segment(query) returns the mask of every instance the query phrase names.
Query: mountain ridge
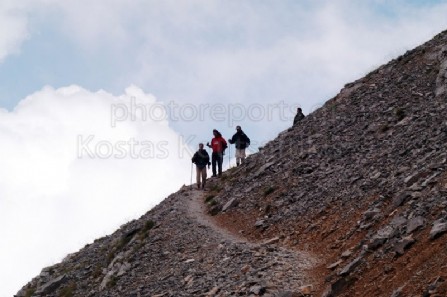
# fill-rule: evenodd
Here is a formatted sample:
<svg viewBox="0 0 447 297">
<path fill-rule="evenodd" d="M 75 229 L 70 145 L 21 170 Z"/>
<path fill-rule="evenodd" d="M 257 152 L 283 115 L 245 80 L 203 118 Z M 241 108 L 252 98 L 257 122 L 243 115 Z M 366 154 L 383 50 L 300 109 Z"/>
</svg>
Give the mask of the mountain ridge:
<svg viewBox="0 0 447 297">
<path fill-rule="evenodd" d="M 54 266 L 45 269 L 16 295 L 20 297 L 43 296 L 284 296 L 445 296 L 447 292 L 447 237 L 442 235 L 447 231 L 447 123 L 444 117 L 447 107 L 447 30 L 432 39 L 344 87 L 337 96 L 329 100 L 320 108 L 261 148 L 259 152 L 248 157 L 244 165 L 227 170 L 221 179 L 210 179 L 208 191 L 201 194 L 184 186 L 138 220 L 128 223 L 111 235 L 98 240 Z M 301 253 L 308 255 L 312 264 L 299 268 L 297 256 Z M 197 205 L 206 206 L 210 221 L 201 216 Z M 236 237 L 244 238 L 249 242 L 237 241 Z M 191 204 L 196 198 L 201 204 Z"/>
<path fill-rule="evenodd" d="M 410 284 L 387 288 L 385 293 L 375 286 L 366 291 L 373 276 L 365 277 L 361 263 L 368 257 L 388 257 L 384 250 L 396 252 L 401 260 L 408 250 L 414 252 L 425 239 L 420 230 L 431 232 L 430 225 L 443 229 L 446 213 L 437 213 L 435 208 L 441 208 L 445 212 L 445 170 L 446 154 L 442 149 L 446 140 L 446 123 L 443 116 L 446 109 L 446 82 L 447 48 L 446 31 L 435 38 L 372 72 L 363 78 L 346 85 L 344 89 L 321 108 L 304 119 L 302 123 L 283 132 L 240 170 L 239 176 L 248 176 L 218 198 L 223 205 L 238 192 L 242 191 L 238 184 L 247 184 L 253 186 L 248 193 L 255 192 L 257 197 L 246 193 L 232 213 L 222 214 L 223 220 L 231 222 L 231 217 L 238 218 L 241 213 L 251 213 L 250 227 L 240 221 L 235 223 L 235 229 L 244 229 L 246 235 L 256 238 L 281 233 L 286 244 L 299 246 L 301 241 L 318 252 L 330 255 L 327 263 L 334 271 L 321 266 L 322 275 L 331 283 L 324 296 L 334 296 L 358 282 L 352 274 L 357 270 L 362 271 L 364 296 L 389 296 L 391 291 Z M 357 288 L 347 292 L 345 296 L 352 296 L 361 291 Z M 263 199 L 259 199 L 272 189 L 276 190 Z M 330 248 L 322 249 L 320 244 L 325 244 Z M 257 167 L 264 170 L 253 172 Z M 439 275 L 430 277 L 436 280 Z"/>
</svg>

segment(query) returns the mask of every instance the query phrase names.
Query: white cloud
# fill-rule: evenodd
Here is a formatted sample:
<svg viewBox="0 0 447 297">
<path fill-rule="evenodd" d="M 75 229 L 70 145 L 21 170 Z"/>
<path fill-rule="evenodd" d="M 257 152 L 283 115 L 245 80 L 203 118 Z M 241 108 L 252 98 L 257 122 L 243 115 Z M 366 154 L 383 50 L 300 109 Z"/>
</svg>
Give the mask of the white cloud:
<svg viewBox="0 0 447 297">
<path fill-rule="evenodd" d="M 190 163 L 189 149 L 178 134 L 171 129 L 165 119 L 144 116 L 144 112 L 159 104 L 154 97 L 133 86 L 127 88 L 125 94 L 116 97 L 101 90 L 94 93 L 76 86 L 57 89 L 47 87 L 27 97 L 11 113 L 0 109 L 0 156 L 0 218 L 2 245 L 0 256 L 2 286 L 0 296 L 11 296 L 45 266 L 59 260 L 69 252 L 73 252 L 89 241 L 112 231 L 121 224 L 144 213 L 170 193 L 189 181 Z M 113 128 L 112 121 L 114 116 L 121 116 Z M 135 107 L 132 111 L 132 101 Z"/>
<path fill-rule="evenodd" d="M 306 110 L 334 95 L 344 84 L 365 74 L 377 66 L 427 40 L 447 26 L 447 4 L 434 5 L 423 8 L 400 1 L 398 5 L 372 2 L 344 1 L 322 1 L 294 3 L 278 2 L 270 4 L 255 2 L 240 2 L 236 5 L 218 1 L 209 1 L 194 10 L 195 6 L 156 6 L 161 13 L 157 15 L 150 14 L 151 9 L 147 8 L 148 16 L 135 31 L 145 41 L 135 50 L 139 62 L 137 68 L 129 76 L 142 85 L 149 85 L 164 97 L 190 102 L 228 101 L 237 102 L 269 102 L 282 99 L 299 100 Z M 390 10 L 393 15 L 386 15 L 385 9 Z"/>
<path fill-rule="evenodd" d="M 416 5 L 404 0 L 392 1 L 321 0 L 264 2 L 250 1 L 167 0 L 161 1 L 82 0 L 78 1 L 46 0 L 5 0 L 0 3 L 0 62 L 10 54 L 18 52 L 27 36 L 27 22 L 33 34 L 50 27 L 48 48 L 65 50 L 74 46 L 87 68 L 65 67 L 67 71 L 92 71 L 98 86 L 110 90 L 116 85 L 137 84 L 151 90 L 164 102 L 172 100 L 179 104 L 223 104 L 227 107 L 232 103 L 271 105 L 283 100 L 289 104 L 301 104 L 306 113 L 332 96 L 346 83 L 356 79 L 407 50 L 429 39 L 447 26 L 447 4 Z M 23 100 L 13 112 L 0 110 L 1 165 L 0 178 L 0 222 L 4 227 L 1 236 L 10 242 L 5 253 L 1 253 L 0 263 L 16 269 L 4 269 L 0 277 L 16 289 L 52 260 L 59 260 L 68 250 L 73 251 L 87 240 L 111 231 L 117 224 L 151 206 L 150 197 L 160 198 L 178 188 L 177 182 L 188 182 L 190 164 L 172 155 L 181 152 L 178 136 L 169 125 L 184 133 L 201 135 L 196 141 L 210 141 L 212 128 L 218 128 L 228 137 L 234 133 L 234 126 L 208 117 L 201 121 L 150 122 L 141 118 L 132 121 L 116 122 L 116 128 L 111 127 L 111 104 L 128 104 L 132 95 L 146 106 L 154 106 L 159 102 L 135 87 L 128 88 L 123 96 L 114 96 L 103 91 L 92 93 L 77 86 L 59 89 L 45 88 Z M 244 118 L 240 122 L 253 141 L 264 142 L 291 124 L 291 120 L 254 121 Z M 56 68 L 49 59 L 44 70 L 55 75 L 70 76 Z M 102 80 L 104 69 L 114 64 L 113 81 Z M 153 153 L 163 155 L 167 138 L 169 158 L 140 158 Z M 24 262 L 18 265 L 13 257 L 6 258 L 10 252 L 16 252 Z M 36 257 L 48 244 L 55 249 L 48 254 Z M 29 54 L 30 63 L 41 58 L 38 52 L 35 57 Z M 168 186 L 162 177 L 171 176 Z M 134 143 L 149 138 L 151 143 Z M 83 158 L 77 158 L 78 149 L 83 152 Z M 120 160 L 123 150 L 129 155 Z M 79 148 L 78 141 L 88 144 Z"/>
<path fill-rule="evenodd" d="M 152 90 L 164 99 L 168 98 L 193 103 L 229 98 L 234 101 L 249 100 L 255 102 L 294 97 L 309 101 L 307 109 L 334 94 L 342 85 L 431 37 L 447 26 L 447 3 L 416 5 L 406 1 L 357 1 L 353 0 L 260 2 L 256 1 L 237 2 L 196 0 L 192 1 L 134 1 L 108 0 L 88 1 L 28 0 L 20 8 L 40 15 L 39 26 L 46 20 L 68 41 L 92 58 L 88 63 L 95 67 L 95 57 L 110 56 L 110 65 L 117 64 L 124 69 L 116 74 L 112 83 L 123 82 L 125 86 L 132 82 Z M 26 19 L 15 17 L 25 30 Z M 9 35 L 23 37 L 23 33 Z"/>
<path fill-rule="evenodd" d="M 0 2 L 0 64 L 8 55 L 16 53 L 20 50 L 20 46 L 27 37 L 28 36 L 27 25 L 27 19 L 23 9 L 22 5 L 18 4 L 14 1 L 10 1 L 6 0 Z"/>
<path fill-rule="evenodd" d="M 123 71 L 116 71 L 112 84 L 125 84 L 134 83 L 154 91 L 162 100 L 169 99 L 192 103 L 227 100 L 235 102 L 269 102 L 280 99 L 299 100 L 306 110 L 335 94 L 345 83 L 362 75 L 382 63 L 428 39 L 447 26 L 447 3 L 416 5 L 404 0 L 395 2 L 342 0 L 332 1 L 289 1 L 261 3 L 257 1 L 236 2 L 195 0 L 191 1 L 145 1 L 139 0 L 128 2 L 118 0 L 78 1 L 34 0 L 32 6 L 64 36 L 64 40 L 71 42 L 92 60 L 87 62 L 95 69 L 95 57 L 111 57 L 110 65 L 119 65 Z M 101 85 L 109 90 L 113 87 Z"/>
</svg>

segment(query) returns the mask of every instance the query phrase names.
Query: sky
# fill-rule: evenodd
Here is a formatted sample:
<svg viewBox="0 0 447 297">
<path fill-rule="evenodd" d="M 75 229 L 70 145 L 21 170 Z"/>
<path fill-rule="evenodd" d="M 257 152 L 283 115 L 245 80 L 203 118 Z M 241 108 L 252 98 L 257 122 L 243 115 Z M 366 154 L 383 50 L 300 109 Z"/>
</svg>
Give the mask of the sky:
<svg viewBox="0 0 447 297">
<path fill-rule="evenodd" d="M 374 69 L 426 41 L 447 28 L 447 1 L 385 0 L 284 0 L 280 1 L 192 0 L 95 0 L 0 0 L 0 193 L 0 264 L 0 296 L 12 296 L 44 267 L 55 263 L 98 237 L 111 233 L 122 224 L 139 217 L 169 194 L 190 183 L 191 173 L 190 158 L 198 143 L 210 141 L 213 128 L 220 130 L 225 138 L 231 137 L 239 124 L 252 140 L 251 153 L 291 125 L 297 106 L 308 115 L 338 93 L 345 84 L 362 77 Z"/>
</svg>

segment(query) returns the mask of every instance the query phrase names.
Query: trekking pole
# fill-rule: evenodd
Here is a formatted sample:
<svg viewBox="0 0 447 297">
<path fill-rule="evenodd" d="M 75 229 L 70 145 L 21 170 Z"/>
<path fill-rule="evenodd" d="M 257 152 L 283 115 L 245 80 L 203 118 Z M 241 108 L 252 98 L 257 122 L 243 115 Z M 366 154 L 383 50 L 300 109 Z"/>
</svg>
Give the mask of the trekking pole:
<svg viewBox="0 0 447 297">
<path fill-rule="evenodd" d="M 231 164 L 230 165 L 231 151 L 231 144 L 229 147 L 228 160 L 229 158 L 229 169 L 232 167 L 230 166 Z"/>
<path fill-rule="evenodd" d="M 190 190 L 192 190 L 192 182 L 193 168 L 193 163 L 191 163 L 191 168 L 190 183 Z"/>
</svg>

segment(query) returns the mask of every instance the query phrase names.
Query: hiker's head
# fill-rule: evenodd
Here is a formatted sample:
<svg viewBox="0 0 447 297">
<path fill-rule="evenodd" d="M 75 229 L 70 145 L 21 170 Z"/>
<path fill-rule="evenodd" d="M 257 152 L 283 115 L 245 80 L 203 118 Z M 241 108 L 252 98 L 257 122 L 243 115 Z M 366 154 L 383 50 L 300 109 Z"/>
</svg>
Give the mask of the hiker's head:
<svg viewBox="0 0 447 297">
<path fill-rule="evenodd" d="M 302 111 L 302 110 L 299 106 L 297 109 L 298 114 L 299 113 L 303 112 Z"/>
<path fill-rule="evenodd" d="M 241 131 L 241 126 L 236 126 L 236 130 L 239 131 Z"/>
<path fill-rule="evenodd" d="M 213 135 L 216 136 L 219 134 L 218 130 L 214 129 L 213 130 Z"/>
<path fill-rule="evenodd" d="M 201 149 L 202 150 L 204 146 L 204 144 L 203 143 L 199 143 L 199 149 Z"/>
</svg>

